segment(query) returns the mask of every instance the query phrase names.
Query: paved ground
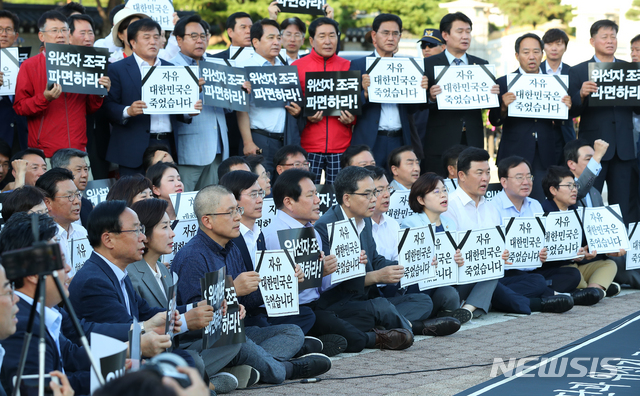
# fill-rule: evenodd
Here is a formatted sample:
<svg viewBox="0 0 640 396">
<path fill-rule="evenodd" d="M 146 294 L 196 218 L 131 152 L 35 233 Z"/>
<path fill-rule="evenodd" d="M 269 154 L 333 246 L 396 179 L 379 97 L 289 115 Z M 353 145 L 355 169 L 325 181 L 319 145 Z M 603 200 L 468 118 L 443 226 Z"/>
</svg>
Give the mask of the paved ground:
<svg viewBox="0 0 640 396">
<path fill-rule="evenodd" d="M 313 384 L 303 384 L 292 382 L 276 387 L 256 387 L 241 392 L 248 394 L 291 395 L 426 395 L 446 396 L 452 395 L 490 379 L 491 364 L 497 356 L 506 359 L 545 354 L 585 336 L 640 309 L 640 292 L 623 291 L 619 296 L 605 299 L 594 307 L 577 307 L 564 314 L 509 315 L 493 313 L 464 325 L 461 331 L 451 336 L 438 338 L 421 336 L 410 349 L 403 351 L 389 351 L 367 350 L 359 354 L 345 354 L 334 358 L 332 370 L 323 376 L 321 382 Z M 409 374 L 389 375 L 403 372 L 421 370 L 425 372 Z"/>
</svg>

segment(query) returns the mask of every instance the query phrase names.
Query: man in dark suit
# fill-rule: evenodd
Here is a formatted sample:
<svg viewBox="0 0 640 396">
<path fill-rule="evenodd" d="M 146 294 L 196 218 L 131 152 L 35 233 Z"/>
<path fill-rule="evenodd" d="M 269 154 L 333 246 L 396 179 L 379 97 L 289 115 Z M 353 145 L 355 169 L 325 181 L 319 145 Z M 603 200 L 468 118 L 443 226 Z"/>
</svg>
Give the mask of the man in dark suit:
<svg viewBox="0 0 640 396">
<path fill-rule="evenodd" d="M 172 64 L 157 57 L 160 46 L 159 39 L 161 29 L 159 25 L 148 17 L 130 24 L 127 30 L 128 39 L 133 50 L 133 55 L 109 66 L 108 74 L 112 81 L 112 87 L 105 102 L 105 107 L 112 126 L 112 130 L 106 160 L 120 165 L 120 176 L 144 172 L 142 166 L 144 150 L 152 143 L 165 145 L 175 158 L 174 140 L 171 123 L 173 119 L 184 120 L 183 116 L 161 114 L 149 115 L 143 114 L 143 109 L 148 106 L 141 100 L 142 74 L 142 66 L 168 66 Z M 202 103 L 200 99 L 194 107 L 197 111 L 202 109 Z"/>
<path fill-rule="evenodd" d="M 86 188 L 88 180 L 90 168 L 85 159 L 88 155 L 86 152 L 79 150 L 70 148 L 68 149 L 60 149 L 51 157 L 51 164 L 52 168 L 64 168 L 72 172 L 74 177 L 74 182 L 79 192 L 84 192 Z M 80 218 L 80 222 L 82 226 L 86 228 L 89 214 L 93 208 L 92 202 L 83 196 L 81 197 Z"/>
<path fill-rule="evenodd" d="M 619 203 L 625 223 L 639 221 L 638 202 L 638 165 L 636 157 L 632 118 L 634 112 L 637 108 L 618 106 L 605 106 L 593 107 L 589 106 L 591 94 L 598 92 L 599 87 L 596 83 L 589 80 L 588 68 L 590 62 L 623 62 L 614 57 L 617 46 L 617 39 L 618 25 L 609 20 L 601 20 L 594 23 L 590 28 L 591 37 L 590 41 L 595 50 L 595 55 L 590 59 L 571 68 L 569 78 L 569 93 L 572 98 L 572 107 L 569 115 L 573 117 L 581 116 L 579 136 L 591 144 L 597 139 L 602 139 L 609 143 L 609 148 L 602 160 L 602 170 L 595 182 L 595 186 L 600 192 L 606 179 L 608 187 L 610 204 Z"/>
<path fill-rule="evenodd" d="M 11 283 L 7 280 L 4 269 L 0 264 L 0 341 L 5 340 L 16 332 L 16 324 L 13 319 L 17 315 L 18 311 L 17 303 L 19 299 L 15 294 Z M 5 352 L 0 343 L 0 369 L 4 360 Z M 0 396 L 7 396 L 1 383 L 0 382 Z"/>
<path fill-rule="evenodd" d="M 439 54 L 431 56 L 424 60 L 425 72 L 428 79 L 428 107 L 430 111 L 424 143 L 424 157 L 421 166 L 423 172 L 430 171 L 438 173 L 442 167 L 441 154 L 452 145 L 461 144 L 480 148 L 484 148 L 484 127 L 482 119 L 482 113 L 480 109 L 466 110 L 452 110 L 442 111 L 438 109 L 436 102 L 436 96 L 442 92 L 442 88 L 437 84 L 433 66 L 444 66 L 488 64 L 486 60 L 467 54 L 471 39 L 472 21 L 464 14 L 460 12 L 445 14 L 440 23 L 440 31 L 446 43 L 446 50 Z M 499 94 L 499 85 L 494 85 L 491 89 L 491 94 Z"/>
<path fill-rule="evenodd" d="M 544 200 L 544 193 L 541 186 L 541 181 L 545 174 L 548 167 L 559 163 L 558 155 L 562 150 L 562 143 L 561 131 L 555 128 L 552 119 L 511 117 L 508 114 L 508 106 L 516 100 L 515 92 L 508 92 L 507 76 L 501 76 L 497 81 L 500 88 L 500 107 L 489 110 L 489 120 L 495 126 L 502 126 L 502 137 L 497 157 L 497 163 L 506 158 L 515 155 L 525 158 L 532 165 L 533 187 L 530 196 L 539 201 Z M 539 74 L 543 53 L 543 42 L 536 34 L 528 33 L 516 39 L 515 51 L 520 67 L 513 73 L 520 74 Z M 562 99 L 562 103 L 569 108 L 571 107 L 571 98 L 566 94 Z"/>
<path fill-rule="evenodd" d="M 411 114 L 417 110 L 416 106 L 383 103 L 385 104 L 368 102 L 368 88 L 370 84 L 370 78 L 368 74 L 366 61 L 367 57 L 392 57 L 397 50 L 402 31 L 402 21 L 397 15 L 389 14 L 380 14 L 373 20 L 371 38 L 376 48 L 372 54 L 352 61 L 349 70 L 358 70 L 362 73 L 363 93 L 364 98 L 362 112 L 354 128 L 351 145 L 366 145 L 370 147 L 377 164 L 386 168 L 387 160 L 390 152 L 399 147 L 412 144 L 411 135 L 410 120 Z M 423 77 L 423 82 L 426 88 L 426 77 Z"/>
</svg>

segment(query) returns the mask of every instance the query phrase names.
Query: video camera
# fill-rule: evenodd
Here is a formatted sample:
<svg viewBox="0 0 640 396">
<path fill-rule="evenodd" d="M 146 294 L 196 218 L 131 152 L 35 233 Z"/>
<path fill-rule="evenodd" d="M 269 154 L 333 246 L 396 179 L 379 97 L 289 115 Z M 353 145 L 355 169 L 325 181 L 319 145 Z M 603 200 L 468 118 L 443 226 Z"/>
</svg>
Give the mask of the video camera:
<svg viewBox="0 0 640 396">
<path fill-rule="evenodd" d="M 58 243 L 54 242 L 36 242 L 33 246 L 25 248 L 9 251 L 2 253 L 2 263 L 8 280 L 14 280 L 23 278 L 28 276 L 46 273 L 50 273 L 64 268 L 60 247 Z"/>
<path fill-rule="evenodd" d="M 161 377 L 168 377 L 172 378 L 178 382 L 183 389 L 191 386 L 191 381 L 188 375 L 180 372 L 177 369 L 178 366 L 188 366 L 187 362 L 181 357 L 172 353 L 162 353 L 152 358 L 148 363 L 141 366 L 140 370 L 146 370 L 151 371 L 157 374 Z"/>
</svg>

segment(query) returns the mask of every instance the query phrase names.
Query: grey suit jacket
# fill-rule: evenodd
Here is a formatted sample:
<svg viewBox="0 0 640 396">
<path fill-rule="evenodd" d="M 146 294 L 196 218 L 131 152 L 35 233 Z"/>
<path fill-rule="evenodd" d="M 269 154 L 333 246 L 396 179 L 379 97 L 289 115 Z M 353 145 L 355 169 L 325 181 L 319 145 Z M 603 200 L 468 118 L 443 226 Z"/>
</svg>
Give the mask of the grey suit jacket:
<svg viewBox="0 0 640 396">
<path fill-rule="evenodd" d="M 168 303 L 166 294 L 173 281 L 171 275 L 164 265 L 158 263 L 157 267 L 162 275 L 162 281 L 164 285 L 164 294 L 156 280 L 153 272 L 147 263 L 143 260 L 128 265 L 127 272 L 135 291 L 152 307 L 159 307 L 166 308 Z"/>
<path fill-rule="evenodd" d="M 593 189 L 593 185 L 596 179 L 596 175 L 594 175 L 592 171 L 586 166 L 578 180 L 580 187 L 578 191 L 577 198 L 578 202 L 586 196 Z M 600 205 L 594 205 L 595 206 L 602 206 Z M 602 199 L 600 196 L 600 202 Z"/>
</svg>

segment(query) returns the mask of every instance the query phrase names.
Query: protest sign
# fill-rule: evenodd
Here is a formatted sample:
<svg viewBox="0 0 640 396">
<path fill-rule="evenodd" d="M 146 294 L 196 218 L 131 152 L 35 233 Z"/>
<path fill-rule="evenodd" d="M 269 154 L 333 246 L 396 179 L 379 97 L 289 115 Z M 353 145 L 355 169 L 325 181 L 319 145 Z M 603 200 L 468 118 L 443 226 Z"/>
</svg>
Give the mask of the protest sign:
<svg viewBox="0 0 640 396">
<path fill-rule="evenodd" d="M 503 218 L 506 248 L 509 252 L 509 260 L 512 264 L 509 268 L 515 269 L 541 267 L 542 265 L 539 256 L 540 251 L 544 248 L 545 232 L 544 224 L 547 218 L 539 217 L 527 217 L 513 218 Z"/>
<path fill-rule="evenodd" d="M 498 95 L 490 92 L 493 85 L 495 85 L 495 65 L 462 65 L 460 66 L 434 66 L 434 73 L 436 77 L 436 83 L 442 88 L 442 92 L 436 97 L 439 110 L 448 110 L 479 109 L 499 107 Z"/>
<path fill-rule="evenodd" d="M 463 231 L 458 233 L 458 247 L 461 251 L 462 256 L 464 260 L 464 265 L 458 268 L 458 284 L 465 284 L 494 279 L 498 279 L 504 277 L 504 262 L 501 257 L 505 247 L 504 235 L 500 226 L 477 230 Z"/>
<path fill-rule="evenodd" d="M 229 274 L 225 279 L 224 288 L 224 298 L 227 302 L 227 314 L 222 318 L 221 335 L 218 341 L 213 346 L 214 348 L 227 345 L 243 343 L 246 341 L 246 337 L 244 329 L 244 319 L 240 319 L 240 311 L 239 304 L 232 278 Z"/>
<path fill-rule="evenodd" d="M 137 370 L 140 366 L 142 357 L 141 346 L 141 327 L 135 315 L 132 319 L 132 325 L 128 335 L 129 337 L 129 354 L 131 362 L 131 370 Z"/>
<path fill-rule="evenodd" d="M 319 209 L 320 211 L 320 216 L 327 212 L 331 207 L 337 204 L 334 185 L 330 184 L 326 184 L 324 185 L 320 184 L 316 184 L 317 194 L 320 199 Z"/>
<path fill-rule="evenodd" d="M 177 305 L 177 285 L 175 281 L 172 286 L 170 286 L 167 292 L 167 298 L 168 302 L 166 311 L 165 328 L 165 334 L 169 334 L 171 341 L 173 341 L 174 332 L 175 324 L 175 312 Z M 173 349 L 173 345 L 172 347 L 167 348 L 167 352 L 171 352 Z"/>
<path fill-rule="evenodd" d="M 90 333 L 91 341 L 91 351 L 95 360 L 97 367 L 106 383 L 122 376 L 125 374 L 125 364 L 127 356 L 128 345 L 121 341 L 95 332 Z M 101 386 L 101 385 L 95 372 L 92 368 L 90 371 L 90 388 L 92 393 Z"/>
<path fill-rule="evenodd" d="M 354 115 L 361 115 L 361 101 L 360 97 L 361 79 L 361 75 L 360 71 L 338 71 L 336 72 L 307 72 L 305 75 L 305 95 L 304 116 L 313 116 L 317 111 L 322 111 L 324 116 L 340 116 L 342 111 L 347 111 Z"/>
<path fill-rule="evenodd" d="M 20 64 L 30 57 L 31 49 L 31 47 L 18 47 L 19 56 L 19 60 Z"/>
<path fill-rule="evenodd" d="M 195 213 L 193 207 L 196 195 L 197 195 L 198 191 L 192 191 L 190 192 L 186 192 L 180 193 L 170 194 L 170 199 L 173 206 L 176 215 L 176 219 L 181 220 L 196 219 Z"/>
<path fill-rule="evenodd" d="M 108 93 L 107 88 L 99 84 L 98 80 L 103 76 L 107 74 L 107 69 L 109 52 L 107 48 L 92 47 L 47 43 L 45 47 L 45 53 L 47 77 L 49 83 L 56 83 L 61 85 L 62 92 L 69 93 L 104 95 Z"/>
<path fill-rule="evenodd" d="M 111 187 L 117 181 L 112 178 L 110 179 L 105 179 L 88 181 L 85 189 L 83 193 L 84 198 L 89 199 L 94 206 L 95 207 L 101 202 L 105 201 Z"/>
<path fill-rule="evenodd" d="M 400 222 L 405 218 L 413 214 L 413 212 L 410 207 L 408 198 L 409 196 L 410 190 L 394 190 L 390 196 L 389 208 L 386 215 Z"/>
<path fill-rule="evenodd" d="M 225 300 L 225 289 L 226 285 L 225 270 L 226 267 L 222 267 L 217 271 L 206 273 L 204 277 L 200 279 L 202 294 L 202 299 L 207 301 L 208 305 L 213 307 L 213 317 L 209 324 L 203 328 L 203 349 L 211 348 L 220 339 L 221 335 L 223 318 L 222 311 L 223 300 Z M 227 300 L 228 305 L 231 302 Z"/>
<path fill-rule="evenodd" d="M 93 249 L 90 244 L 87 237 L 83 238 L 73 238 L 68 241 L 69 246 L 68 251 L 69 257 L 66 258 L 70 265 L 74 274 L 81 269 L 85 262 L 92 255 Z"/>
<path fill-rule="evenodd" d="M 139 13 L 142 13 L 147 15 L 159 24 L 164 31 L 173 31 L 174 28 L 173 19 L 174 8 L 171 0 L 128 0 L 125 4 L 126 8 L 132 9 Z"/>
<path fill-rule="evenodd" d="M 629 249 L 629 242 L 625 226 L 618 203 L 613 205 L 600 207 L 582 207 L 582 214 L 583 226 L 588 248 L 590 253 L 596 252 L 601 254 L 606 253 L 617 253 L 622 249 L 626 250 Z"/>
<path fill-rule="evenodd" d="M 266 228 L 271 222 L 276 215 L 277 210 L 274 202 L 273 198 L 264 198 L 262 208 L 262 217 L 256 220 L 256 224 L 262 229 Z"/>
<path fill-rule="evenodd" d="M 361 242 L 356 228 L 354 219 L 348 219 L 327 224 L 327 230 L 331 246 L 331 254 L 335 255 L 338 261 L 336 271 L 331 274 L 331 285 L 336 284 L 354 278 L 366 275 L 366 265 L 360 262 Z"/>
<path fill-rule="evenodd" d="M 195 109 L 195 104 L 199 100 L 198 67 L 194 66 L 142 66 L 142 92 L 141 99 L 148 106 L 142 110 L 144 114 L 199 114 L 200 111 Z"/>
<path fill-rule="evenodd" d="M 589 106 L 636 106 L 640 105 L 640 69 L 638 63 L 616 62 L 589 62 L 589 81 L 597 83 L 598 88 L 597 92 L 590 94 L 588 103 Z"/>
<path fill-rule="evenodd" d="M 488 184 L 487 189 L 485 193 L 485 200 L 490 201 L 503 189 L 501 184 L 499 183 L 492 183 Z"/>
<path fill-rule="evenodd" d="M 200 73 L 205 82 L 203 88 L 204 96 L 204 105 L 218 107 L 238 111 L 249 112 L 249 107 L 248 94 L 242 87 L 243 83 L 247 80 L 246 74 L 243 69 L 211 62 L 199 61 Z"/>
<path fill-rule="evenodd" d="M 269 317 L 278 317 L 299 314 L 298 279 L 295 274 L 295 264 L 292 257 L 292 252 L 285 250 L 265 250 L 256 252 L 256 270 L 259 274 L 261 279 L 259 284 L 259 288 Z"/>
<path fill-rule="evenodd" d="M 231 66 L 236 65 L 241 68 L 245 63 L 252 58 L 255 53 L 254 48 L 250 46 L 248 47 L 241 47 L 237 48 L 233 54 L 230 54 L 230 57 L 229 61 L 236 62 L 233 64 L 230 63 Z M 230 53 L 231 52 L 233 48 L 230 48 Z"/>
<path fill-rule="evenodd" d="M 173 259 L 178 252 L 195 236 L 199 228 L 197 219 L 189 219 L 187 220 L 176 220 L 172 222 L 171 227 L 175 234 L 173 241 L 173 248 L 172 253 L 163 255 L 161 257 L 161 262 L 172 264 Z"/>
<path fill-rule="evenodd" d="M 436 278 L 436 268 L 432 264 L 432 260 L 434 253 L 434 234 L 433 227 L 431 225 L 420 227 L 408 228 L 398 231 L 398 238 L 399 242 L 398 249 L 398 264 L 404 266 L 404 275 L 400 281 L 400 286 L 405 287 L 431 279 Z"/>
<path fill-rule="evenodd" d="M 546 217 L 545 228 L 545 247 L 548 249 L 546 262 L 573 259 L 578 257 L 578 251 L 582 245 L 583 230 L 581 221 L 576 210 L 551 212 L 543 216 Z"/>
<path fill-rule="evenodd" d="M 270 67 L 245 67 L 244 69 L 248 78 L 251 83 L 251 97 L 254 105 L 259 108 L 279 107 L 283 107 L 291 102 L 302 103 L 302 96 L 300 86 L 300 82 L 296 66 L 274 66 Z"/>
<path fill-rule="evenodd" d="M 277 0 L 280 11 L 286 13 L 306 14 L 315 15 L 325 15 L 324 8 L 323 8 L 327 0 Z"/>
<path fill-rule="evenodd" d="M 457 247 L 455 238 L 457 237 L 456 233 L 444 232 L 434 234 L 434 250 L 437 262 L 436 269 L 436 276 L 425 280 L 418 283 L 420 291 L 444 286 L 457 284 L 458 276 L 458 265 L 454 262 L 454 257 Z"/>
<path fill-rule="evenodd" d="M 319 260 L 320 251 L 318 241 L 313 227 L 303 227 L 304 228 L 278 230 L 277 234 L 281 249 L 292 251 L 295 263 L 300 265 L 304 275 L 304 280 L 299 286 L 299 290 L 320 287 L 322 283 L 323 271 L 323 262 Z"/>
<path fill-rule="evenodd" d="M 15 95 L 16 83 L 17 77 L 19 70 L 19 53 L 18 48 L 14 47 L 10 48 L 4 48 L 0 49 L 0 70 L 3 74 L 3 83 L 0 87 L 0 96 Z"/>
<path fill-rule="evenodd" d="M 413 58 L 404 58 L 396 57 L 384 58 L 366 57 L 366 63 L 367 73 L 370 77 L 371 84 L 368 89 L 368 101 L 374 103 L 426 103 L 426 90 L 420 87 L 423 74 L 423 59 Z"/>
<path fill-rule="evenodd" d="M 626 270 L 640 269 L 640 232 L 638 229 L 638 223 L 630 223 L 628 229 L 628 237 L 630 245 L 629 250 L 627 250 L 626 259 Z"/>
<path fill-rule="evenodd" d="M 454 179 L 446 178 L 444 180 L 444 184 L 448 191 L 450 193 L 454 192 L 457 189 L 458 185 L 458 179 Z"/>
<path fill-rule="evenodd" d="M 568 118 L 568 106 L 561 102 L 562 98 L 567 95 L 568 79 L 567 75 L 528 74 L 515 73 L 507 74 L 507 81 L 508 91 L 515 94 L 516 100 L 508 106 L 508 117 L 552 119 L 562 119 L 564 120 Z"/>
</svg>

